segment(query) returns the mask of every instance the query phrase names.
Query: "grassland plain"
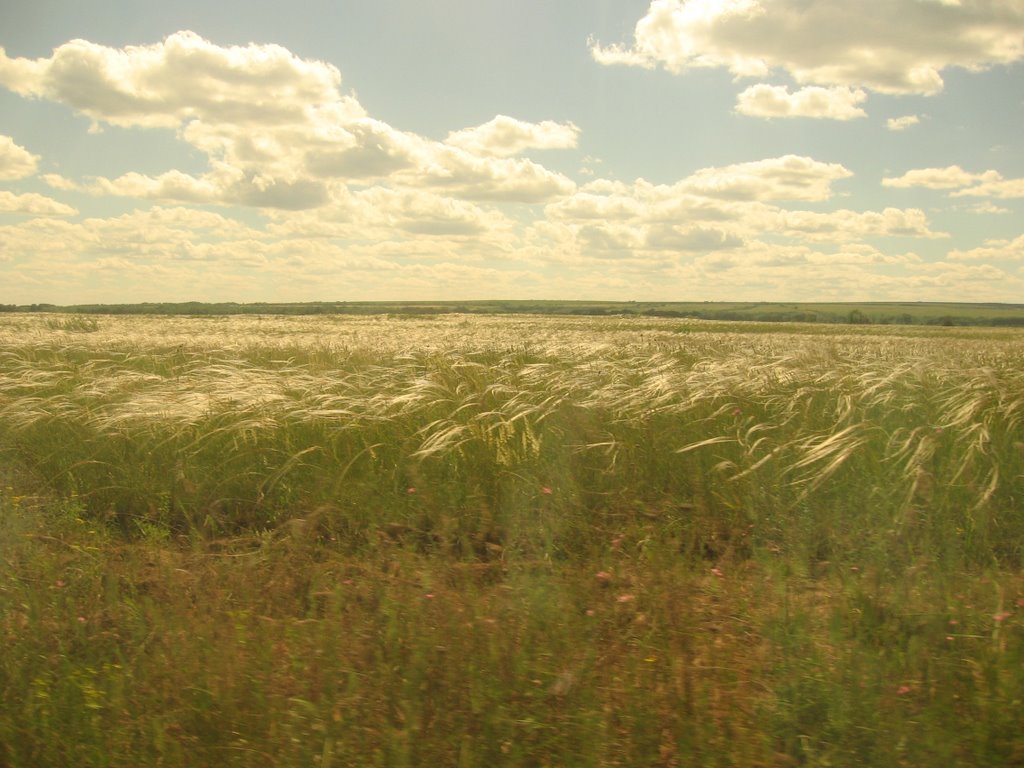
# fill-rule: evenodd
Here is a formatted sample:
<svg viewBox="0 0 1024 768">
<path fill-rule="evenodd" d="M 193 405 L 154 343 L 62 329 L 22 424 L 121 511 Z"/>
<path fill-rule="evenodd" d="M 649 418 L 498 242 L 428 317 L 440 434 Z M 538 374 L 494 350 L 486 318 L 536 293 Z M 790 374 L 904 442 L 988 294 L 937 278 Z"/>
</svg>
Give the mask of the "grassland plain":
<svg viewBox="0 0 1024 768">
<path fill-rule="evenodd" d="M 0 325 L 0 762 L 12 766 L 360 765 L 557 766 L 1024 765 L 1024 333 L 1010 329 L 727 324 L 675 319 L 493 316 L 381 317 L 97 317 L 4 313 Z"/>
</svg>

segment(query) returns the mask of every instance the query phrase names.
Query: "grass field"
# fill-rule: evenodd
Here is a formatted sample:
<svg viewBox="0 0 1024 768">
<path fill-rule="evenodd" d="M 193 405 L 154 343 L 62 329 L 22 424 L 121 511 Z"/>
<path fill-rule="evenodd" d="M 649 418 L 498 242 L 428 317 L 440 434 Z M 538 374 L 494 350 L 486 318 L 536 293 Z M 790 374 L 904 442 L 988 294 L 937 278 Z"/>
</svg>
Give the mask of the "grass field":
<svg viewBox="0 0 1024 768">
<path fill-rule="evenodd" d="M 921 766 L 1024 766 L 1024 331 L 1014 329 L 723 323 L 676 319 L 441 315 L 426 317 L 127 317 L 0 313 L 0 766 Z"/>
</svg>

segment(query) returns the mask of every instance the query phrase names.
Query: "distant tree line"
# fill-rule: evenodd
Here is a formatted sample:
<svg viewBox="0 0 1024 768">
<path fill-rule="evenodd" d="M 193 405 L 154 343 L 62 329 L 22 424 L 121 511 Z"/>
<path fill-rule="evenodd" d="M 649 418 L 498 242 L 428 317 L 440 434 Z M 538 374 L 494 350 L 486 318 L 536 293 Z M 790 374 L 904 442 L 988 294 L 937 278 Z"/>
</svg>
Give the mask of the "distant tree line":
<svg viewBox="0 0 1024 768">
<path fill-rule="evenodd" d="M 914 305 L 835 304 L 832 310 L 789 304 L 718 304 L 711 302 L 697 304 L 647 303 L 643 302 L 513 301 L 490 300 L 462 302 L 370 302 L 240 303 L 230 302 L 210 303 L 200 302 L 58 305 L 46 303 L 25 305 L 1 304 L 0 312 L 74 313 L 96 315 L 178 315 L 201 316 L 246 315 L 378 315 L 413 316 L 453 314 L 529 314 L 583 316 L 636 316 L 734 321 L 852 324 L 1024 327 L 1024 305 L 940 305 L 949 312 L 935 315 L 935 305 L 923 305 L 915 310 Z M 894 307 L 908 307 L 911 311 L 889 311 Z M 993 314 L 977 314 L 980 309 Z"/>
</svg>

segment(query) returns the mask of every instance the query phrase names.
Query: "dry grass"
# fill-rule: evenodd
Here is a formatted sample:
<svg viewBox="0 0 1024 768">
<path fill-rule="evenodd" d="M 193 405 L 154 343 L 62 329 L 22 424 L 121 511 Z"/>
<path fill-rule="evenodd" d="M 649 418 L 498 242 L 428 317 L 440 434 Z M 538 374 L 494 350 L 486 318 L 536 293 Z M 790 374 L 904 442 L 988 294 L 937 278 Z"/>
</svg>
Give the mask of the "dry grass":
<svg viewBox="0 0 1024 768">
<path fill-rule="evenodd" d="M 0 765 L 424 765 L 826 765 L 1013 764 L 1024 757 L 1019 727 L 1024 689 L 1024 509 L 1024 339 L 1019 332 L 891 329 L 837 333 L 794 326 L 746 335 L 736 326 L 666 320 L 492 317 L 389 318 L 102 318 L 89 328 L 28 315 L 0 315 L 0 546 L 2 553 L 0 691 Z"/>
</svg>

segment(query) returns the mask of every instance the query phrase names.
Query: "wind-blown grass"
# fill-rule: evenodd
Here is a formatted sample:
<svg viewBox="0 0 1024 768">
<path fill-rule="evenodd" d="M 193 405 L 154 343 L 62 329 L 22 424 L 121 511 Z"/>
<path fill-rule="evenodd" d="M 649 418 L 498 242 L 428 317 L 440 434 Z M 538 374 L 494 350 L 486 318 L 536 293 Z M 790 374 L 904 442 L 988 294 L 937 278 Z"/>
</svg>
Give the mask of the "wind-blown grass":
<svg viewBox="0 0 1024 768">
<path fill-rule="evenodd" d="M 7 567 L 19 586 L 0 597 L 9 607 L 3 681 L 25 704 L 0 711 L 0 762 L 27 764 L 195 763 L 270 764 L 526 764 L 914 764 L 937 758 L 964 765 L 1015 759 L 1024 749 L 1016 727 L 1024 692 L 1021 563 L 1024 552 L 1024 337 L 1013 331 L 895 328 L 834 334 L 798 325 L 767 334 L 696 321 L 556 318 L 103 318 L 87 331 L 27 315 L 0 316 L 0 451 L 9 488 L 0 496 Z M 964 718 L 977 722 L 971 733 L 943 731 Z M 79 751 L 46 735 L 74 732 Z"/>
</svg>

